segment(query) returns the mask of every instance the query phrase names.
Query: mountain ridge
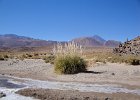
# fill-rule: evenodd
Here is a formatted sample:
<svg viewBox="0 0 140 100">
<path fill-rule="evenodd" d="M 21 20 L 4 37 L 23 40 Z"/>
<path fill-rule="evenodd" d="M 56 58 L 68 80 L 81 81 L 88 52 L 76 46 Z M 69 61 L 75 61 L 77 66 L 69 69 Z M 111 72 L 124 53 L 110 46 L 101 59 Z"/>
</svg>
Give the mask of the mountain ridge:
<svg viewBox="0 0 140 100">
<path fill-rule="evenodd" d="M 36 39 L 24 36 L 20 36 L 15 34 L 3 34 L 5 35 L 0 35 L 0 47 L 11 47 L 9 48 L 18 47 L 35 47 L 48 46 L 56 44 L 57 42 L 68 43 L 66 42 L 58 41 L 46 40 Z M 69 42 L 75 41 L 74 42 L 83 46 L 91 47 L 91 46 L 95 47 L 102 46 L 112 47 L 116 47 L 118 46 L 120 42 L 113 40 L 106 40 L 99 36 L 97 35 L 93 35 L 95 36 L 87 37 L 82 37 L 73 39 Z"/>
<path fill-rule="evenodd" d="M 97 46 L 102 46 L 113 47 L 117 47 L 121 42 L 120 41 L 112 40 L 106 40 L 101 37 L 97 35 L 95 35 L 91 37 L 87 37 L 77 38 L 73 39 L 72 41 L 78 44 L 85 46 L 94 46 L 92 47 Z"/>
</svg>

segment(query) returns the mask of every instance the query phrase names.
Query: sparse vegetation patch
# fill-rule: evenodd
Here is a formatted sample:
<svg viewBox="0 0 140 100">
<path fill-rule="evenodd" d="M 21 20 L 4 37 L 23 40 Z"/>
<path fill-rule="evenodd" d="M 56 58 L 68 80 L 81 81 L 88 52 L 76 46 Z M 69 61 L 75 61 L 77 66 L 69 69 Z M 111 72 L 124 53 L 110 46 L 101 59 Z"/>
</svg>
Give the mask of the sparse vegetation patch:
<svg viewBox="0 0 140 100">
<path fill-rule="evenodd" d="M 55 64 L 55 72 L 59 74 L 73 74 L 81 72 L 86 71 L 86 67 L 87 67 L 86 63 L 82 57 L 81 59 L 82 53 L 82 48 L 81 46 L 74 43 L 69 43 L 64 45 L 60 44 L 56 44 L 58 45 L 54 48 L 53 52 L 54 50 L 54 54 L 56 57 L 54 64 Z"/>
<path fill-rule="evenodd" d="M 63 56 L 56 58 L 55 65 L 55 72 L 59 74 L 74 74 L 80 72 L 84 72 L 86 69 L 86 63 L 82 58 L 77 56 L 73 56 L 67 55 L 68 56 Z"/>
<path fill-rule="evenodd" d="M 55 56 L 51 55 L 45 57 L 43 58 L 47 64 L 48 63 L 54 64 Z"/>
<path fill-rule="evenodd" d="M 0 60 L 4 60 L 4 58 L 1 54 L 0 56 Z"/>
</svg>

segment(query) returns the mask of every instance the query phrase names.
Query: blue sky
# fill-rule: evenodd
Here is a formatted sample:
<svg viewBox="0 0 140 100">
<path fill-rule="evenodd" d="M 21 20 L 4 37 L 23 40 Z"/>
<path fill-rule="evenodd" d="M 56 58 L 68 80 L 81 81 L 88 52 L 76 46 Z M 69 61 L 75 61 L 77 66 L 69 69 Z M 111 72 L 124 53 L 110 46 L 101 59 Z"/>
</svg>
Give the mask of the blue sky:
<svg viewBox="0 0 140 100">
<path fill-rule="evenodd" d="M 126 37 L 130 39 L 140 35 L 140 0 L 0 0 L 0 34 L 15 34 L 25 36 L 27 36 L 39 39 L 54 40 L 65 41 L 70 40 L 77 37 L 89 36 L 98 35 L 106 39 L 106 40 L 111 39 L 122 41 L 126 40 Z"/>
</svg>

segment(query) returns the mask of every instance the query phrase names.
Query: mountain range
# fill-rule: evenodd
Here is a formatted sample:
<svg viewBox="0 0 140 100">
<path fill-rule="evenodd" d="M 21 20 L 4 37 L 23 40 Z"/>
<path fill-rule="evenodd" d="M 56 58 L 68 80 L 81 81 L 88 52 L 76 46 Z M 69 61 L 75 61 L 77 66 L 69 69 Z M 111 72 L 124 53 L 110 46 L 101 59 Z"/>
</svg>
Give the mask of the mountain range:
<svg viewBox="0 0 140 100">
<path fill-rule="evenodd" d="M 25 47 L 38 47 L 47 46 L 51 46 L 57 43 L 59 41 L 51 41 L 36 39 L 28 37 L 15 35 L 16 34 L 7 34 L 3 35 L 0 35 L 0 48 L 6 47 L 10 48 Z M 93 35 L 95 36 L 88 37 L 84 37 L 76 38 L 68 42 L 72 42 L 72 41 L 83 46 L 90 47 L 99 47 L 103 46 L 112 47 L 117 47 L 120 43 L 119 41 L 111 40 L 106 40 L 97 35 Z M 61 42 L 64 43 L 66 42 Z"/>
<path fill-rule="evenodd" d="M 109 47 L 117 47 L 121 42 L 120 41 L 110 40 L 106 40 L 97 35 L 95 35 L 91 37 L 85 37 L 73 39 L 72 41 L 74 41 L 74 42 L 84 46 L 91 47 L 95 47 L 93 46 L 98 47 L 104 46 Z"/>
</svg>

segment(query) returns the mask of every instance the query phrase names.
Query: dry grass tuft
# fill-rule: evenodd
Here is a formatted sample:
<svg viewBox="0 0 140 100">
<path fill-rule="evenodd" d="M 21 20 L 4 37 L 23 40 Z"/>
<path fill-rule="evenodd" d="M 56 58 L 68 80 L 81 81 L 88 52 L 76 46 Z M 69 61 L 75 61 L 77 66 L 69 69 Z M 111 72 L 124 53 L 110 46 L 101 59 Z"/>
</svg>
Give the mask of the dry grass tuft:
<svg viewBox="0 0 140 100">
<path fill-rule="evenodd" d="M 83 52 L 83 50 L 82 46 L 77 44 L 73 42 L 68 42 L 70 43 L 66 43 L 63 45 L 60 43 L 56 43 L 58 44 L 54 46 L 53 50 L 53 54 L 57 57 L 58 56 L 59 57 L 60 56 L 73 55 L 81 56 Z"/>
<path fill-rule="evenodd" d="M 59 74 L 72 74 L 80 72 L 86 71 L 86 67 L 87 67 L 86 63 L 82 57 L 81 59 L 82 53 L 82 46 L 79 45 L 74 43 L 75 42 L 70 42 L 72 43 L 68 43 L 63 45 L 59 43 L 55 46 L 53 50 L 53 54 L 54 54 L 56 58 L 54 63 L 55 65 L 55 72 Z"/>
</svg>

